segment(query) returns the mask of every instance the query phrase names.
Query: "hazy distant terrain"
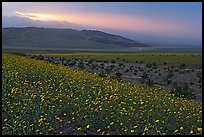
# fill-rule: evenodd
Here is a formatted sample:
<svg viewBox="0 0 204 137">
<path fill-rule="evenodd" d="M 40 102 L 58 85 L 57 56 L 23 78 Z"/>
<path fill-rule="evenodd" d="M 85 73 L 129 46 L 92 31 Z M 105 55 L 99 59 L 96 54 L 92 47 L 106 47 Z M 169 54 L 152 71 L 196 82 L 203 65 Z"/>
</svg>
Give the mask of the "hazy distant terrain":
<svg viewBox="0 0 204 137">
<path fill-rule="evenodd" d="M 134 47 L 150 47 L 150 46 L 140 43 L 136 41 L 132 40 L 116 35 L 114 35 L 106 33 L 100 31 L 88 30 L 84 30 L 80 31 L 71 29 L 61 29 L 45 28 L 31 27 L 27 27 L 25 28 L 3 28 L 2 31 L 2 43 L 3 47 L 17 47 L 38 48 L 53 48 L 82 49 L 112 49 Z"/>
<path fill-rule="evenodd" d="M 170 48 L 168 47 L 175 48 L 201 48 L 202 42 L 202 40 L 191 38 L 184 38 L 168 37 L 164 36 L 166 35 L 159 36 L 151 34 L 141 33 L 143 32 L 137 32 L 139 33 L 133 32 L 123 31 L 111 29 L 103 29 L 95 27 L 85 25 L 81 25 L 73 23 L 71 23 L 67 21 L 47 21 L 33 20 L 28 18 L 16 16 L 12 16 L 10 17 L 6 16 L 2 16 L 2 28 L 6 28 L 15 27 L 19 28 L 30 27 L 34 27 L 51 28 L 69 29 L 70 28 L 76 30 L 83 30 L 93 28 L 97 30 L 100 30 L 105 32 L 122 36 L 129 39 L 135 40 L 144 44 L 149 45 L 152 47 L 165 47 Z"/>
<path fill-rule="evenodd" d="M 47 21 L 33 20 L 28 18 L 15 16 L 8 17 L 6 16 L 2 16 L 2 28 L 17 27 L 21 27 L 19 28 L 26 27 L 34 27 L 32 26 L 38 27 L 55 28 L 72 28 L 77 30 L 81 30 L 86 28 L 77 24 L 72 23 L 65 21 Z"/>
</svg>

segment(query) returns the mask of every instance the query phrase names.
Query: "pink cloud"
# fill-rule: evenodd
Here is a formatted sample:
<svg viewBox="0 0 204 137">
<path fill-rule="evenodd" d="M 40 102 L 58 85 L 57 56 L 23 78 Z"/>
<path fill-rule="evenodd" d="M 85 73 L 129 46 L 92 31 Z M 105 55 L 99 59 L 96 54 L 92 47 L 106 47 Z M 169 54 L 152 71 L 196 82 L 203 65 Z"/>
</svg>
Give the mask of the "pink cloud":
<svg viewBox="0 0 204 137">
<path fill-rule="evenodd" d="M 187 30 L 187 25 L 184 24 L 180 22 L 174 21 L 168 21 L 154 18 L 138 16 L 134 15 L 115 14 L 95 13 L 83 13 L 75 12 L 67 14 L 61 14 L 55 13 L 51 14 L 45 13 L 47 14 L 39 13 L 29 13 L 17 12 L 22 15 L 31 19 L 47 20 L 66 21 L 78 24 L 91 26 L 99 28 L 113 29 L 118 30 L 133 32 L 139 32 L 146 33 L 172 35 L 183 35 L 187 33 L 189 33 L 189 27 Z"/>
<path fill-rule="evenodd" d="M 175 21 L 168 21 L 144 17 L 139 16 L 135 16 L 116 14 L 102 14 L 96 13 L 98 14 L 91 13 L 87 14 L 77 13 L 71 13 L 73 14 L 65 15 L 64 18 L 65 20 L 76 23 L 80 24 L 87 25 L 104 28 L 114 29 L 127 31 L 134 32 L 145 32 L 149 33 L 166 34 L 172 35 L 175 34 L 180 34 L 178 35 L 185 33 L 185 28 L 183 24 Z"/>
</svg>

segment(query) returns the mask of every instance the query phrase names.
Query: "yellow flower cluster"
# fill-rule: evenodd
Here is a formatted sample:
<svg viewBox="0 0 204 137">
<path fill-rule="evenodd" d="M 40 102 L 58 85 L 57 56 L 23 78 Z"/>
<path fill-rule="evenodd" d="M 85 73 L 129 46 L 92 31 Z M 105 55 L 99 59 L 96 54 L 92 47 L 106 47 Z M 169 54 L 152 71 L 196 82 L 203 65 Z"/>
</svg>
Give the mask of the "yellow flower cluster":
<svg viewBox="0 0 204 137">
<path fill-rule="evenodd" d="M 128 82 L 126 83 L 112 79 L 100 77 L 95 74 L 80 70 L 57 65 L 50 63 L 27 58 L 15 55 L 3 54 L 2 67 L 2 134 L 63 134 L 61 129 L 63 125 L 73 125 L 75 129 L 80 132 L 83 130 L 91 130 L 92 132 L 104 134 L 190 134 L 202 134 L 202 105 L 200 102 L 178 98 L 159 88 L 147 88 Z"/>
</svg>

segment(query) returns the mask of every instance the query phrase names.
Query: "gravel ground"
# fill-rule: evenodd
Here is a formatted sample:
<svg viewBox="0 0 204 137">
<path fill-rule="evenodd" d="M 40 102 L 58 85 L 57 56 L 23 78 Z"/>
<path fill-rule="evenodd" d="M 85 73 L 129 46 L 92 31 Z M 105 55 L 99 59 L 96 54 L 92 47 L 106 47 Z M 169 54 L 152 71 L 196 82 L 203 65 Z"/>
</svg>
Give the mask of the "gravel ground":
<svg viewBox="0 0 204 137">
<path fill-rule="evenodd" d="M 174 83 L 176 83 L 181 86 L 188 85 L 189 89 L 191 89 L 195 92 L 196 98 L 196 99 L 201 100 L 202 100 L 202 69 L 191 69 L 179 68 L 171 67 L 163 65 L 159 66 L 157 64 L 149 66 L 147 64 L 143 64 L 135 63 L 134 64 L 128 63 L 122 63 L 124 64 L 102 62 L 98 60 L 81 60 L 74 58 L 69 59 L 56 57 L 45 57 L 41 56 L 37 59 L 48 61 L 53 63 L 70 67 L 84 69 L 90 72 L 96 73 L 101 76 L 104 76 L 116 78 L 120 79 L 125 82 L 133 82 L 144 86 L 153 84 L 153 86 L 158 87 L 169 90 L 172 90 L 174 86 L 173 87 Z M 36 56 L 30 55 L 26 55 L 27 57 L 32 58 L 36 58 Z"/>
</svg>

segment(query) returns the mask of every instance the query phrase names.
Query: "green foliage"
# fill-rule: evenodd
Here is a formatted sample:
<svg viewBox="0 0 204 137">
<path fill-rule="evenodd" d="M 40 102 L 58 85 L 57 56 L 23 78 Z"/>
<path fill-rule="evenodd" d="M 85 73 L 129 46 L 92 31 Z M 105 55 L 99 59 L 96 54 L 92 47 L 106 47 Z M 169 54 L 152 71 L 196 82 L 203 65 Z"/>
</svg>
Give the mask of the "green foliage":
<svg viewBox="0 0 204 137">
<path fill-rule="evenodd" d="M 189 88 L 189 87 L 186 83 L 184 86 L 180 86 L 175 83 L 174 82 L 174 87 L 171 91 L 171 93 L 172 93 L 179 97 L 183 97 L 191 99 L 196 99 L 196 98 L 195 94 L 193 90 Z"/>
</svg>

